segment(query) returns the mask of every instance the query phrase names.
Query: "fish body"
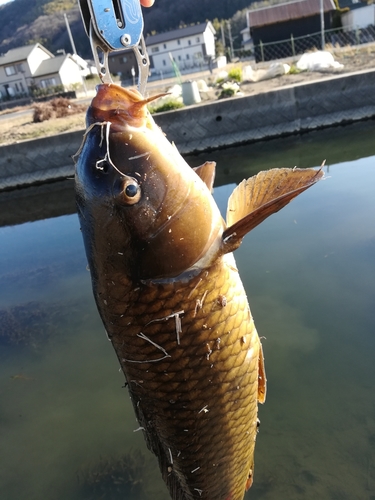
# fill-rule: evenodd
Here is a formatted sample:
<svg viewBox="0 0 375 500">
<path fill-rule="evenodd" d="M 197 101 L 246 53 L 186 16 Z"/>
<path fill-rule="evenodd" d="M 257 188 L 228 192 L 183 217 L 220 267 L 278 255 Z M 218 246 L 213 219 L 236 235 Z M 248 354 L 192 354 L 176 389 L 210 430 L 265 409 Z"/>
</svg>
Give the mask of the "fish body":
<svg viewBox="0 0 375 500">
<path fill-rule="evenodd" d="M 125 376 L 139 425 L 145 436 L 148 446 L 158 458 L 162 475 L 174 500 L 241 500 L 253 481 L 255 441 L 258 429 L 258 402 L 265 402 L 266 380 L 261 345 L 232 252 L 247 232 L 318 180 L 322 175 L 321 171 L 283 169 L 266 172 L 241 183 L 230 197 L 226 224 L 211 195 L 215 165 L 209 162 L 194 170 L 190 168 L 148 114 L 145 101 L 140 94 L 112 85 L 100 85 L 88 113 L 88 126 L 82 146 L 77 154 L 76 173 L 77 206 L 98 309 Z"/>
</svg>

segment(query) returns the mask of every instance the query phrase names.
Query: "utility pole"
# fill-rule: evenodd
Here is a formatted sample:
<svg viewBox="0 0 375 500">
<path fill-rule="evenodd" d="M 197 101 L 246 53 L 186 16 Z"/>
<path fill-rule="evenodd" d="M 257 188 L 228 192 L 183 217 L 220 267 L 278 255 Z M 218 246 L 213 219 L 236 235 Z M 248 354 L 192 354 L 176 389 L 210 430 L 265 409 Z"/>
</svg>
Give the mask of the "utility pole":
<svg viewBox="0 0 375 500">
<path fill-rule="evenodd" d="M 77 55 L 77 53 L 73 38 L 70 27 L 68 19 L 66 13 L 64 13 L 64 17 L 70 41 L 72 48 L 74 54 Z"/>
<path fill-rule="evenodd" d="M 320 0 L 320 14 L 321 34 L 321 50 L 325 50 L 325 31 L 324 12 L 324 0 Z"/>
<path fill-rule="evenodd" d="M 231 26 L 230 21 L 227 21 L 228 30 L 228 34 L 230 46 L 230 52 L 231 60 L 233 60 L 234 56 L 233 43 L 231 31 Z"/>
<path fill-rule="evenodd" d="M 72 47 L 73 53 L 76 56 L 78 56 L 75 45 L 73 37 L 71 31 L 68 19 L 66 13 L 64 13 L 64 17 L 70 41 Z M 80 73 L 81 79 L 85 94 L 87 97 L 87 89 L 84 76 Z M 75 62 L 79 67 L 77 59 Z"/>
<path fill-rule="evenodd" d="M 225 53 L 226 44 L 225 41 L 224 24 L 224 21 L 222 21 L 221 24 L 221 33 L 222 43 L 224 50 L 224 55 Z"/>
</svg>

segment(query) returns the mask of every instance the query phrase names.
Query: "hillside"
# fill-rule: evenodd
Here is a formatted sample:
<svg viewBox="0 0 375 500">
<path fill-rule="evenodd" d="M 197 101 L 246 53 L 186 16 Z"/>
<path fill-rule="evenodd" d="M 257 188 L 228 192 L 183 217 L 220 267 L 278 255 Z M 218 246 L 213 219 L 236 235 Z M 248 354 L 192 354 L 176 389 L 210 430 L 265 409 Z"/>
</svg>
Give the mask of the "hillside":
<svg viewBox="0 0 375 500">
<path fill-rule="evenodd" d="M 59 49 L 63 49 L 67 52 L 72 52 L 64 18 L 64 12 L 67 14 L 77 49 L 85 57 L 90 57 L 91 52 L 89 43 L 83 28 L 77 0 L 15 0 L 0 7 L 0 53 L 5 53 L 9 48 L 40 42 L 54 53 Z"/>
<path fill-rule="evenodd" d="M 71 53 L 71 48 L 64 20 L 64 12 L 67 14 L 75 43 L 78 53 L 87 58 L 91 57 L 91 49 L 81 21 L 77 0 L 15 0 L 0 7 L 0 53 L 4 53 L 11 48 L 23 45 L 39 42 L 55 53 L 59 48 Z M 156 0 L 155 5 L 149 9 L 144 9 L 145 33 L 164 32 L 181 26 L 216 19 L 229 19 L 238 11 L 249 6 L 253 0 L 195 0 Z"/>
</svg>

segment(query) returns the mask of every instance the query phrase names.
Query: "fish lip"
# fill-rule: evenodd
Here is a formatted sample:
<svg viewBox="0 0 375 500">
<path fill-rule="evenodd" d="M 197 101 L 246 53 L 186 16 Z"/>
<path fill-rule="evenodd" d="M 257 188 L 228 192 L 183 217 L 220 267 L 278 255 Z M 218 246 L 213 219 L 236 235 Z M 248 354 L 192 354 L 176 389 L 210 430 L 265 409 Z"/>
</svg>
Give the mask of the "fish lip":
<svg viewBox="0 0 375 500">
<path fill-rule="evenodd" d="M 140 126 L 146 117 L 147 109 L 145 113 L 142 94 L 135 90 L 126 89 L 114 84 L 101 84 L 96 87 L 97 92 L 91 103 L 88 111 L 87 118 L 88 125 L 97 122 L 110 122 L 112 127 L 122 129 L 127 123 Z"/>
<path fill-rule="evenodd" d="M 150 102 L 166 94 L 161 94 L 145 99 L 136 89 L 126 89 L 114 84 L 101 84 L 97 86 L 97 94 L 93 99 L 90 107 L 88 111 L 87 120 L 89 126 L 92 122 L 102 121 L 106 121 L 111 123 L 115 131 L 121 131 L 127 124 L 136 127 L 141 127 L 145 125 L 149 116 L 147 105 Z"/>
</svg>

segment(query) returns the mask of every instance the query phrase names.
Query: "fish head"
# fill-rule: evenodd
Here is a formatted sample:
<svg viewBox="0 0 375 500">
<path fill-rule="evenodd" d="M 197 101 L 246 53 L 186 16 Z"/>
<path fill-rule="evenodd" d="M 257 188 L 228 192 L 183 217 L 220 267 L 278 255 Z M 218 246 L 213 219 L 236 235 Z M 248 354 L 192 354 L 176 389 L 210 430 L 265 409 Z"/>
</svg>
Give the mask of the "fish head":
<svg viewBox="0 0 375 500">
<path fill-rule="evenodd" d="M 87 254 L 93 259 L 95 254 L 104 255 L 115 260 L 121 255 L 123 271 L 137 279 L 159 279 L 175 277 L 197 265 L 201 260 L 212 254 L 221 240 L 224 224 L 218 209 L 207 186 L 189 166 L 155 123 L 147 109 L 147 102 L 137 91 L 129 90 L 113 85 L 103 85 L 98 86 L 98 91 L 88 111 L 86 134 L 76 162 L 76 182 L 77 202 Z"/>
</svg>

